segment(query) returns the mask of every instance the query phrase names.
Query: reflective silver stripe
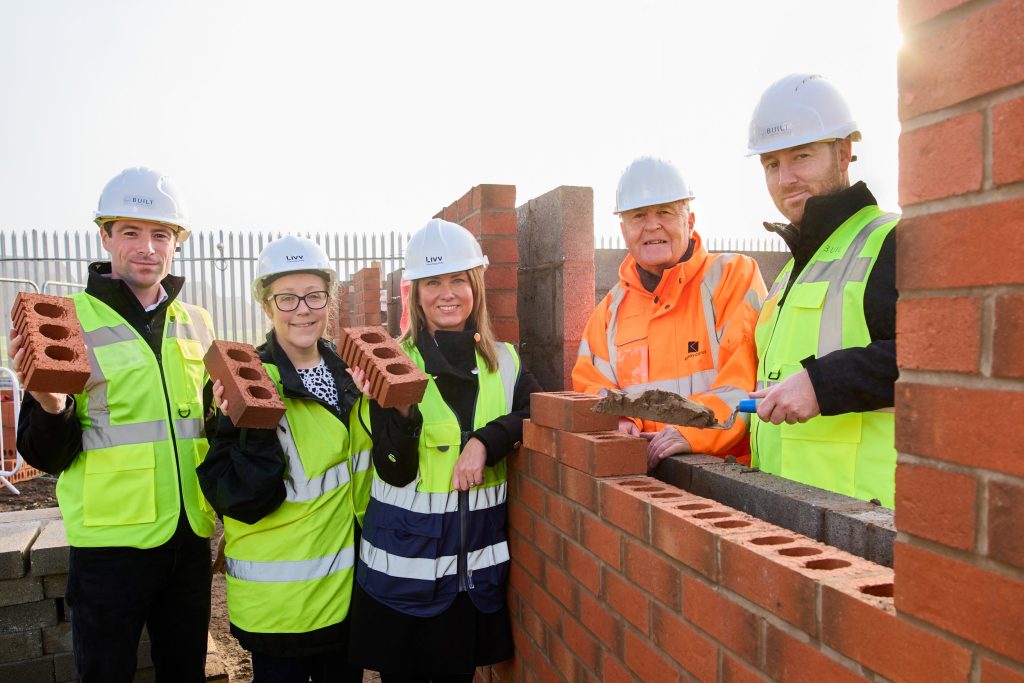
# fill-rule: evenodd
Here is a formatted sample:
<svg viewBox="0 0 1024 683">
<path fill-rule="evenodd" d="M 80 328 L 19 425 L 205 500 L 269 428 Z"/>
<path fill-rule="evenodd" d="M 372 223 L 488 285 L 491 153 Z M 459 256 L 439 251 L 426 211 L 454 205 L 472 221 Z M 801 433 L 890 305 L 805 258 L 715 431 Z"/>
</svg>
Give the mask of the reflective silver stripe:
<svg viewBox="0 0 1024 683">
<path fill-rule="evenodd" d="M 351 545 L 335 554 L 306 560 L 282 561 L 249 561 L 229 557 L 225 557 L 225 566 L 227 574 L 236 579 L 254 582 L 282 582 L 307 581 L 324 578 L 338 572 L 349 570 L 354 566 L 355 551 Z"/>
<path fill-rule="evenodd" d="M 613 384 L 616 381 L 614 369 L 610 363 L 606 360 L 597 356 L 591 352 L 588 341 L 585 339 L 580 342 L 578 357 L 589 358 L 594 368 L 606 379 Z"/>
<path fill-rule="evenodd" d="M 131 327 L 125 324 L 121 324 L 116 326 L 102 327 L 82 333 L 86 344 L 92 347 L 100 347 L 128 341 L 140 341 L 139 337 Z"/>
<path fill-rule="evenodd" d="M 172 337 L 184 339 L 193 339 L 199 341 L 204 349 L 208 349 L 213 340 L 213 335 L 199 307 L 181 302 L 177 302 L 184 310 L 189 319 L 187 323 L 181 320 L 176 315 L 169 323 L 167 337 Z"/>
<path fill-rule="evenodd" d="M 792 272 L 792 266 L 793 260 L 791 259 L 786 269 L 780 273 L 767 295 L 767 299 L 771 299 L 780 293 L 787 285 Z"/>
<path fill-rule="evenodd" d="M 432 493 L 417 491 L 418 478 L 404 487 L 395 487 L 377 478 L 373 479 L 371 496 L 378 501 L 417 513 L 428 514 L 439 514 L 456 512 L 458 508 L 458 490 L 444 493 Z M 470 511 L 474 511 L 491 508 L 506 502 L 507 496 L 507 483 L 504 482 L 493 486 L 484 486 L 471 489 L 468 493 Z"/>
<path fill-rule="evenodd" d="M 372 545 L 364 537 L 360 550 L 360 558 L 369 568 L 395 578 L 411 579 L 427 581 L 434 581 L 442 577 L 455 575 L 458 570 L 458 555 L 449 555 L 436 558 L 409 558 L 389 553 Z M 498 565 L 509 560 L 509 553 L 506 540 L 475 551 L 470 551 L 467 555 L 467 566 L 470 571 L 477 571 Z"/>
<path fill-rule="evenodd" d="M 684 377 L 660 380 L 632 385 L 622 388 L 631 392 L 635 391 L 639 392 L 651 389 L 659 389 L 677 394 L 686 397 L 699 393 L 703 393 L 709 390 L 714 382 L 718 373 L 716 369 L 698 371 L 689 376 Z"/>
<path fill-rule="evenodd" d="M 167 424 L 163 419 L 158 421 L 144 422 L 122 425 L 114 425 L 98 427 L 94 426 L 83 431 L 82 436 L 83 449 L 92 450 L 134 444 L 164 441 L 168 439 Z"/>
<path fill-rule="evenodd" d="M 519 376 L 519 369 L 512 351 L 506 343 L 500 343 L 497 345 L 498 357 L 498 372 L 501 380 L 505 395 L 507 412 L 512 410 L 515 386 Z"/>
<path fill-rule="evenodd" d="M 87 411 L 93 428 L 103 428 L 109 426 L 110 422 L 106 377 L 95 353 L 94 349 L 101 347 L 124 342 L 142 342 L 131 326 L 123 324 L 113 326 L 103 326 L 87 332 L 83 331 L 84 338 L 91 368 L 91 375 L 87 385 L 88 399 Z"/>
<path fill-rule="evenodd" d="M 174 419 L 176 437 L 183 439 L 198 439 L 205 436 L 203 419 L 197 418 L 190 418 L 188 419 Z"/>
<path fill-rule="evenodd" d="M 278 439 L 287 458 L 288 467 L 285 477 L 286 501 L 294 503 L 308 502 L 349 483 L 351 478 L 348 461 L 343 461 L 333 466 L 320 475 L 312 478 L 306 475 L 300 455 L 292 437 L 292 429 L 285 414 L 279 422 L 280 427 L 277 431 Z"/>
<path fill-rule="evenodd" d="M 738 254 L 725 253 L 717 255 L 703 275 L 700 288 L 702 305 L 707 334 L 713 366 L 717 369 L 720 343 L 720 336 L 717 330 L 717 313 L 715 309 L 713 296 L 722 279 L 725 266 L 738 258 Z"/>
<path fill-rule="evenodd" d="M 590 349 L 589 343 L 586 339 L 582 339 L 580 343 L 577 354 L 578 357 L 587 357 L 593 355 Z"/>
<path fill-rule="evenodd" d="M 358 452 L 352 455 L 351 470 L 353 474 L 367 471 L 371 468 L 372 459 L 371 450 L 367 449 Z"/>
<path fill-rule="evenodd" d="M 609 299 L 609 312 L 610 316 L 606 334 L 608 357 L 608 370 L 610 370 L 610 380 L 617 386 L 621 386 L 618 379 L 616 369 L 616 346 L 615 341 L 617 330 L 617 319 L 620 305 L 626 294 L 626 289 L 618 282 L 610 291 L 608 295 Z"/>
<path fill-rule="evenodd" d="M 744 296 L 744 301 L 754 309 L 754 310 L 759 312 L 763 305 L 763 300 L 758 292 L 754 289 L 750 289 Z M 724 328 L 723 333 L 724 335 Z"/>
<path fill-rule="evenodd" d="M 845 286 L 851 282 L 859 282 L 865 280 L 873 260 L 871 257 L 861 257 L 860 253 L 873 232 L 898 219 L 898 214 L 886 213 L 867 224 L 852 240 L 841 259 L 833 261 L 817 261 L 808 266 L 798 279 L 797 284 L 823 282 L 829 283 L 822 310 L 818 340 L 817 358 L 820 358 L 833 351 L 843 348 L 843 303 Z"/>
</svg>

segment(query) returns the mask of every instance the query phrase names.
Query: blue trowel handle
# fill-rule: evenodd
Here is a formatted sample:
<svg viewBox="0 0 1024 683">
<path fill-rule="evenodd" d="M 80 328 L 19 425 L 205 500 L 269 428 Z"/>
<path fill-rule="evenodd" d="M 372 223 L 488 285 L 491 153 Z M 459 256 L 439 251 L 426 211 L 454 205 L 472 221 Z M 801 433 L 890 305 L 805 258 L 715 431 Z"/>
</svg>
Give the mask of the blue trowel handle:
<svg viewBox="0 0 1024 683">
<path fill-rule="evenodd" d="M 751 399 L 747 398 L 740 401 L 737 407 L 738 412 L 753 413 L 757 412 L 759 399 Z"/>
</svg>

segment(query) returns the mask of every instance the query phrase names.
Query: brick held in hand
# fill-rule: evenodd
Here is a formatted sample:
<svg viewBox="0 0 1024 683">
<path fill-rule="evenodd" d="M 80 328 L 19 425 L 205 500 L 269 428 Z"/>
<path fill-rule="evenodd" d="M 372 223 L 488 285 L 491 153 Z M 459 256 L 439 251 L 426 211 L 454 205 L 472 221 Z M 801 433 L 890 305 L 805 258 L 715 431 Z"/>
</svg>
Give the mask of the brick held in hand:
<svg viewBox="0 0 1024 683">
<path fill-rule="evenodd" d="M 370 386 L 370 395 L 381 406 L 386 408 L 417 403 L 421 401 L 429 379 L 402 350 L 395 340 L 390 337 L 384 327 L 347 327 L 341 330 L 341 343 L 339 347 L 339 354 L 349 367 L 360 367 L 366 373 Z"/>
<path fill-rule="evenodd" d="M 214 340 L 203 359 L 211 379 L 220 380 L 224 388 L 224 398 L 228 403 L 228 417 L 237 428 L 275 429 L 286 410 L 273 382 L 262 365 L 255 347 L 249 344 L 218 340 Z"/>
<path fill-rule="evenodd" d="M 600 396 L 571 391 L 535 393 L 531 395 L 531 419 L 538 425 L 573 433 L 616 430 L 618 426 L 618 416 L 594 412 L 590 409 L 601 400 Z"/>
<path fill-rule="evenodd" d="M 25 352 L 20 369 L 25 380 L 25 389 L 33 391 L 74 394 L 82 392 L 91 374 L 91 370 L 82 332 L 72 300 L 64 297 L 19 292 L 12 309 L 11 316 L 16 331 L 21 336 Z"/>
</svg>

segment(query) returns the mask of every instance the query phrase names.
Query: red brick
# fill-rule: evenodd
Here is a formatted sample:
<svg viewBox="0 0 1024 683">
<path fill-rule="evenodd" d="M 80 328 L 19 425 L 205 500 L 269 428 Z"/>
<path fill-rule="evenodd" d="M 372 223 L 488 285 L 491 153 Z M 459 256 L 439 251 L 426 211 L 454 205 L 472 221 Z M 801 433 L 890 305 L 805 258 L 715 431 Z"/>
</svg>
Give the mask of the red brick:
<svg viewBox="0 0 1024 683">
<path fill-rule="evenodd" d="M 575 613 L 577 606 L 576 598 L 577 587 L 573 578 L 554 563 L 549 561 L 545 568 L 545 586 L 550 594 L 570 612 Z"/>
<path fill-rule="evenodd" d="M 512 529 L 509 534 L 510 553 L 513 563 L 518 563 L 522 565 L 523 569 L 535 579 L 540 580 L 542 577 L 543 560 L 539 552 L 521 534 Z"/>
<path fill-rule="evenodd" d="M 409 358 L 383 328 L 375 326 L 365 327 L 342 328 L 340 335 L 341 343 L 338 349 L 339 354 L 349 367 L 360 367 L 365 373 L 370 386 L 370 395 L 383 407 L 392 407 L 420 402 L 426 389 L 428 378 Z"/>
<path fill-rule="evenodd" d="M 613 610 L 639 630 L 645 635 L 650 635 L 650 625 L 649 621 L 650 601 L 646 594 L 636 588 L 633 584 L 614 572 L 604 569 L 602 576 L 604 602 Z"/>
<path fill-rule="evenodd" d="M 546 555 L 557 563 L 561 563 L 563 559 L 562 550 L 562 543 L 563 537 L 555 528 L 538 518 L 534 520 L 533 530 L 534 534 L 533 540 L 537 548 Z"/>
<path fill-rule="evenodd" d="M 520 457 L 512 460 L 513 463 L 524 463 L 530 476 L 542 485 L 556 491 L 559 487 L 558 471 L 559 467 L 557 461 L 548 455 L 524 448 L 520 450 Z"/>
<path fill-rule="evenodd" d="M 607 648 L 615 652 L 621 652 L 621 636 L 622 626 L 617 614 L 608 608 L 608 605 L 585 591 L 579 591 L 578 595 L 579 607 L 577 614 L 580 621 Z"/>
<path fill-rule="evenodd" d="M 934 28 L 908 34 L 898 54 L 899 113 L 901 121 L 1019 83 L 1024 81 L 1024 42 L 1013 28 L 1024 25 L 1024 4 L 1010 0 L 987 5 L 959 19 Z"/>
<path fill-rule="evenodd" d="M 697 632 L 675 614 L 659 606 L 655 606 L 653 613 L 652 639 L 659 648 L 701 681 L 715 681 L 717 669 L 717 650 L 715 645 Z"/>
<path fill-rule="evenodd" d="M 471 187 L 456 203 L 456 209 L 459 220 L 461 222 L 473 212 L 472 192 L 473 192 Z"/>
<path fill-rule="evenodd" d="M 532 640 L 541 645 L 542 648 L 546 647 L 546 628 L 538 613 L 528 605 L 524 605 L 522 611 L 522 616 L 520 622 L 523 628 Z"/>
<path fill-rule="evenodd" d="M 973 297 L 941 297 L 921 299 L 901 299 L 897 305 L 897 345 L 899 366 L 903 368 L 974 373 L 979 370 L 981 332 L 980 328 L 981 312 L 981 299 Z"/>
<path fill-rule="evenodd" d="M 684 581 L 684 614 L 687 620 L 694 624 L 750 662 L 757 663 L 759 635 L 759 621 L 758 617 L 719 591 L 700 581 L 686 577 Z"/>
<path fill-rule="evenodd" d="M 525 506 L 513 499 L 514 493 L 510 491 L 510 500 L 508 504 L 509 516 L 509 528 L 518 532 L 527 540 L 533 540 L 533 518 Z"/>
<path fill-rule="evenodd" d="M 560 461 L 571 467 L 591 474 L 596 477 L 612 477 L 630 475 L 644 475 L 647 470 L 647 440 L 615 431 L 596 432 L 581 434 L 559 431 L 556 434 L 557 457 Z"/>
<path fill-rule="evenodd" d="M 525 505 L 531 510 L 542 517 L 546 515 L 545 503 L 546 497 L 545 490 L 532 479 L 527 477 L 520 476 L 515 478 L 514 490 L 512 492 L 516 499 Z"/>
<path fill-rule="evenodd" d="M 602 520 L 587 513 L 580 513 L 580 540 L 581 544 L 600 558 L 607 564 L 616 569 L 621 569 L 622 545 L 622 536 L 620 532 L 609 526 Z"/>
<path fill-rule="evenodd" d="M 519 324 L 517 319 L 509 320 L 497 320 L 492 317 L 492 328 L 497 339 L 514 343 L 518 343 L 519 339 Z"/>
<path fill-rule="evenodd" d="M 559 465 L 559 485 L 561 494 L 569 499 L 594 512 L 598 512 L 599 506 L 597 481 L 593 476 L 575 469 Z"/>
<path fill-rule="evenodd" d="M 656 599 L 677 610 L 681 609 L 682 577 L 678 568 L 644 546 L 631 540 L 627 539 L 624 545 L 623 569 L 627 578 L 648 592 Z"/>
<path fill-rule="evenodd" d="M 515 318 L 517 315 L 517 293 L 513 290 L 490 290 L 487 294 L 487 306 L 489 314 L 497 318 Z"/>
<path fill-rule="evenodd" d="M 716 549 L 716 537 L 737 534 L 745 534 L 768 526 L 761 522 L 732 509 L 709 500 L 687 494 L 687 500 L 660 500 L 652 508 L 652 545 L 662 551 L 711 579 L 715 579 L 717 575 Z"/>
<path fill-rule="evenodd" d="M 831 659 L 818 650 L 793 638 L 769 624 L 765 636 L 765 670 L 772 679 L 795 683 L 842 683 L 865 680 L 864 678 Z"/>
<path fill-rule="evenodd" d="M 518 289 L 518 272 L 516 264 L 493 264 L 488 266 L 485 272 L 485 285 L 488 290 L 504 290 L 513 291 Z"/>
<path fill-rule="evenodd" d="M 918 24 L 933 18 L 952 8 L 962 5 L 970 0 L 901 0 L 898 5 L 899 22 L 904 31 Z"/>
<path fill-rule="evenodd" d="M 610 654 L 606 652 L 602 662 L 602 681 L 605 683 L 635 683 L 638 679 L 636 678 L 626 670 L 621 662 Z"/>
<path fill-rule="evenodd" d="M 569 537 L 573 539 L 578 538 L 578 532 L 575 506 L 556 492 L 554 493 L 549 492 L 547 495 L 547 520 L 563 532 Z"/>
<path fill-rule="evenodd" d="M 1020 445 L 1024 440 L 1024 420 L 999 420 L 999 429 L 992 429 L 991 416 L 1024 415 L 1024 393 L 1019 392 L 971 389 L 933 385 L 898 382 L 896 386 L 896 444 L 899 451 L 975 467 L 980 467 L 1024 477 L 1024 460 L 1020 456 Z M 964 419 L 965 406 L 975 416 L 981 419 Z"/>
<path fill-rule="evenodd" d="M 953 642 L 923 630 L 896 616 L 890 604 L 887 610 L 870 603 L 856 590 L 846 590 L 826 584 L 822 586 L 822 642 L 872 670 L 894 681 L 930 683 L 941 680 L 964 681 L 968 679 L 971 667 L 971 653 Z"/>
<path fill-rule="evenodd" d="M 556 432 L 550 428 L 541 426 L 531 418 L 523 421 L 523 445 L 527 448 L 544 454 L 553 458 L 557 456 L 556 445 Z"/>
<path fill-rule="evenodd" d="M 544 652 L 556 672 L 569 681 L 583 680 L 583 674 L 582 665 L 566 645 L 566 643 L 555 634 L 551 634 Z"/>
<path fill-rule="evenodd" d="M 598 642 L 584 626 L 579 623 L 576 619 L 564 614 L 561 623 L 561 632 L 563 640 L 571 645 L 572 650 L 585 666 L 595 675 L 600 669 L 604 645 Z"/>
<path fill-rule="evenodd" d="M 1020 98 L 993 106 L 991 111 L 992 125 L 992 148 L 993 152 L 992 169 L 992 178 L 995 184 L 1005 184 L 1024 180 L 1024 98 Z"/>
<path fill-rule="evenodd" d="M 215 340 L 208 349 L 203 359 L 207 372 L 213 380 L 219 380 L 224 388 L 224 398 L 228 404 L 228 415 L 233 425 L 239 428 L 275 429 L 285 412 L 285 406 L 275 386 L 261 362 L 255 347 L 245 343 Z"/>
<path fill-rule="evenodd" d="M 722 662 L 722 670 L 721 683 L 764 683 L 765 679 L 759 674 L 748 668 L 738 660 L 723 651 Z"/>
<path fill-rule="evenodd" d="M 531 394 L 530 419 L 537 425 L 568 432 L 589 432 L 617 430 L 618 418 L 613 415 L 592 412 L 592 408 L 601 400 L 599 396 L 570 391 L 544 392 Z"/>
<path fill-rule="evenodd" d="M 479 239 L 481 236 L 481 224 L 479 211 L 474 211 L 469 214 L 462 217 L 459 222 L 462 227 L 466 228 L 470 233 Z"/>
<path fill-rule="evenodd" d="M 516 193 L 516 185 L 490 184 L 482 184 L 473 189 L 479 189 L 479 200 L 473 206 L 483 209 L 515 209 Z"/>
<path fill-rule="evenodd" d="M 91 373 L 91 369 L 82 330 L 73 301 L 65 297 L 19 292 L 11 311 L 13 327 L 21 338 L 21 344 L 24 351 L 19 370 L 24 380 L 24 389 L 32 391 L 77 394 L 83 391 Z"/>
<path fill-rule="evenodd" d="M 650 504 L 640 498 L 630 490 L 619 487 L 612 480 L 604 480 L 599 482 L 600 507 L 601 517 L 612 524 L 645 541 L 650 540 Z"/>
<path fill-rule="evenodd" d="M 661 652 L 651 646 L 650 641 L 640 638 L 627 629 L 624 634 L 624 660 L 627 667 L 642 681 L 646 683 L 676 681 L 680 678 L 676 667 L 663 658 Z"/>
<path fill-rule="evenodd" d="M 995 311 L 992 346 L 993 350 L 992 374 L 999 377 L 1024 378 L 1024 346 L 1021 342 L 1024 337 L 1024 294 L 1003 294 L 995 297 Z M 1020 278 L 1024 282 L 1024 272 Z"/>
<path fill-rule="evenodd" d="M 1024 683 L 1024 671 L 1015 671 L 989 660 L 982 660 L 981 671 L 981 683 Z"/>
<path fill-rule="evenodd" d="M 977 486 L 974 477 L 923 466 L 899 464 L 896 471 L 896 491 L 895 522 L 899 530 L 951 546 L 968 550 L 975 546 L 975 537 Z"/>
<path fill-rule="evenodd" d="M 517 238 L 512 238 L 487 237 L 480 240 L 481 247 L 483 252 L 488 258 L 490 263 L 501 264 L 517 264 L 519 260 Z"/>
<path fill-rule="evenodd" d="M 991 481 L 988 485 L 988 555 L 994 559 L 1019 567 L 1024 568 L 1024 534 L 1021 529 L 1024 524 L 1024 486 L 1000 481 Z"/>
<path fill-rule="evenodd" d="M 1024 200 L 991 203 L 970 208 L 916 217 L 901 221 L 897 230 L 897 287 L 902 292 L 920 289 L 938 289 L 1022 283 L 1020 263 L 1024 263 L 1024 242 L 1019 236 L 1024 233 Z"/>
<path fill-rule="evenodd" d="M 517 213 L 513 210 L 490 210 L 481 212 L 480 217 L 481 224 L 480 231 L 481 235 L 488 236 L 513 237 L 517 237 Z"/>
<path fill-rule="evenodd" d="M 537 584 L 533 589 L 530 595 L 530 603 L 540 616 L 545 623 L 552 628 L 557 628 L 559 622 L 564 611 L 563 607 L 546 590 Z"/>
<path fill-rule="evenodd" d="M 981 189 L 983 173 L 982 143 L 983 117 L 981 112 L 974 112 L 943 121 L 901 135 L 899 149 L 900 174 L 899 179 L 899 194 L 901 207 L 926 201 L 973 192 Z"/>
<path fill-rule="evenodd" d="M 969 640 L 983 644 L 988 649 L 1012 658 L 1024 659 L 1024 647 L 1021 643 L 1020 634 L 1024 619 L 1024 583 L 1004 576 L 897 541 L 894 548 L 894 566 L 896 574 L 895 603 L 899 612 L 909 614 Z"/>
<path fill-rule="evenodd" d="M 600 595 L 601 565 L 595 556 L 576 543 L 566 541 L 565 546 L 565 566 L 570 575 L 581 585 L 596 595 Z"/>
</svg>

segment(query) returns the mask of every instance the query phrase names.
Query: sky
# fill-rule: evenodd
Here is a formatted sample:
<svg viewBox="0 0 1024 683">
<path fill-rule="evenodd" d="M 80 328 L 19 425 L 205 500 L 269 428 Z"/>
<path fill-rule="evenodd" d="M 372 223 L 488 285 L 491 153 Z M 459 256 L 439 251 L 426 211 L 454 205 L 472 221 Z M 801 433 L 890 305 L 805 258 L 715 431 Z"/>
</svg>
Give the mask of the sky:
<svg viewBox="0 0 1024 683">
<path fill-rule="evenodd" d="M 697 229 L 706 237 L 763 238 L 762 220 L 780 220 L 768 196 L 757 159 L 744 157 L 750 115 L 764 87 L 789 72 L 824 73 L 844 92 L 865 135 L 850 177 L 865 180 L 885 209 L 897 209 L 896 54 L 900 44 L 895 0 L 731 2 L 580 2 L 540 1 L 328 2 L 89 0 L 3 1 L 0 10 L 0 230 L 88 228 L 103 184 L 126 166 L 146 165 L 171 175 L 185 195 L 195 229 L 268 230 L 413 231 L 475 184 L 515 184 L 518 205 L 563 184 L 594 188 L 596 234 L 618 233 L 613 194 L 622 170 L 636 157 L 649 153 L 675 161 L 696 194 Z"/>
</svg>

